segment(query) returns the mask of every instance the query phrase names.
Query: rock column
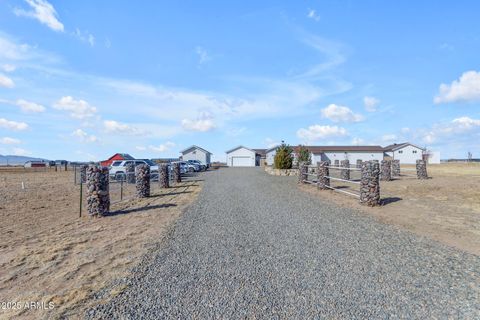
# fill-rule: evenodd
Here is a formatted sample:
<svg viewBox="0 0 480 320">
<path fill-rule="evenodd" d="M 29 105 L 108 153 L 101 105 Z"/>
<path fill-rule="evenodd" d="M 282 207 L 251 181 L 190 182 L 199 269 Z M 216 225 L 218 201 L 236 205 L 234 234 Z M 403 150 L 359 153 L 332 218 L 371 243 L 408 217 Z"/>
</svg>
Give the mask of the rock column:
<svg viewBox="0 0 480 320">
<path fill-rule="evenodd" d="M 107 167 L 100 167 L 93 165 L 87 167 L 86 172 L 87 200 L 87 211 L 90 216 L 100 217 L 106 215 L 109 211 L 110 207 L 109 186 L 109 171 Z"/>
<path fill-rule="evenodd" d="M 328 165 L 329 167 L 329 162 L 325 161 L 322 161 L 317 164 L 317 175 L 318 179 L 317 184 L 318 189 L 324 190 L 328 189 L 328 186 L 330 186 L 330 179 L 328 178 L 329 174 L 329 170 Z"/>
<path fill-rule="evenodd" d="M 392 160 L 392 176 L 396 177 L 400 176 L 400 160 Z"/>
<path fill-rule="evenodd" d="M 379 182 L 380 170 L 378 162 L 371 161 L 367 161 L 362 164 L 361 178 L 360 193 L 360 203 L 365 205 L 372 206 L 376 206 L 380 204 L 380 186 Z"/>
<path fill-rule="evenodd" d="M 361 159 L 357 159 L 356 164 L 356 168 L 361 169 L 362 165 L 362 160 Z"/>
<path fill-rule="evenodd" d="M 136 189 L 136 196 L 139 198 L 145 198 L 150 196 L 150 167 L 145 164 L 141 164 L 135 167 Z"/>
<path fill-rule="evenodd" d="M 301 184 L 305 183 L 304 180 L 305 180 L 309 177 L 307 176 L 308 168 L 305 162 L 299 162 L 298 165 L 299 166 L 298 173 L 298 183 Z"/>
<path fill-rule="evenodd" d="M 133 163 L 130 163 L 126 165 L 126 182 L 129 184 L 135 184 L 136 181 L 135 166 Z"/>
<path fill-rule="evenodd" d="M 334 166 L 337 167 L 339 166 L 339 160 L 337 159 L 338 160 L 334 160 Z"/>
<path fill-rule="evenodd" d="M 168 164 L 167 164 L 164 163 L 159 165 L 159 182 L 160 188 L 168 188 L 169 186 L 169 175 Z"/>
<path fill-rule="evenodd" d="M 348 180 L 350 180 L 350 164 L 349 160 L 342 160 L 341 163 L 341 167 L 346 169 L 341 169 L 340 171 L 340 175 L 341 179 Z"/>
<path fill-rule="evenodd" d="M 176 183 L 180 183 L 181 181 L 181 176 L 180 163 L 176 162 L 177 163 L 173 163 L 173 181 Z"/>
<path fill-rule="evenodd" d="M 416 166 L 417 178 L 420 179 L 428 179 L 427 169 L 425 160 L 417 160 L 416 162 Z"/>
<path fill-rule="evenodd" d="M 381 180 L 384 181 L 392 181 L 391 168 L 392 165 L 390 160 L 382 160 L 381 163 Z"/>
</svg>

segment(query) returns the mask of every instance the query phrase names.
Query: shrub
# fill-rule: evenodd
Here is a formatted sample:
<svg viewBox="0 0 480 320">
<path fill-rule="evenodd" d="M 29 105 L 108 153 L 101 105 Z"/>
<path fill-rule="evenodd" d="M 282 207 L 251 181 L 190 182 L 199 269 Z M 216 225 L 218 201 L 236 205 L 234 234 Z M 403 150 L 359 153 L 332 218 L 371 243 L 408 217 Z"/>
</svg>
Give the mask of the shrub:
<svg viewBox="0 0 480 320">
<path fill-rule="evenodd" d="M 292 168 L 293 160 L 292 156 L 293 150 L 290 146 L 282 142 L 282 143 L 276 150 L 276 152 L 274 160 L 274 167 L 277 169 L 290 169 Z"/>
<path fill-rule="evenodd" d="M 311 155 L 309 151 L 305 146 L 299 145 L 297 149 L 297 165 L 302 162 L 306 164 L 306 165 L 310 165 L 311 163 Z"/>
</svg>

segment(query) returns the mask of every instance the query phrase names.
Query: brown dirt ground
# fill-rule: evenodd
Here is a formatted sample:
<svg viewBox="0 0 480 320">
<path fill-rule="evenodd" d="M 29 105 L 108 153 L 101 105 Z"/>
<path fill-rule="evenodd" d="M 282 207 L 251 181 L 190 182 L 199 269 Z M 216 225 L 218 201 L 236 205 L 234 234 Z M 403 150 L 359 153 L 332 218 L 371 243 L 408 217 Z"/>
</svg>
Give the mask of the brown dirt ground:
<svg viewBox="0 0 480 320">
<path fill-rule="evenodd" d="M 357 199 L 332 191 L 321 191 L 310 185 L 303 185 L 301 188 L 322 198 L 340 205 L 356 209 L 365 214 L 371 215 L 382 222 L 398 226 L 422 236 L 426 236 L 430 238 L 473 254 L 480 255 L 480 163 L 449 163 L 448 164 L 432 165 L 428 166 L 428 173 L 431 179 L 425 180 L 418 180 L 414 177 L 404 176 L 389 182 L 381 182 L 381 194 L 384 204 L 379 207 L 372 208 L 360 205 Z M 357 188 L 344 183 L 334 181 L 332 185 L 344 187 L 344 190 L 352 190 Z M 415 168 L 413 166 L 402 166 L 402 170 Z M 404 170 L 403 173 L 409 175 L 416 173 Z"/>
<path fill-rule="evenodd" d="M 92 294 L 108 286 L 112 280 L 126 276 L 131 268 L 137 264 L 141 256 L 155 244 L 159 243 L 176 220 L 189 204 L 196 199 L 202 185 L 202 181 L 183 182 L 167 190 L 163 190 L 152 185 L 152 197 L 145 199 L 132 199 L 119 202 L 119 185 L 111 186 L 113 204 L 111 211 L 117 214 L 101 218 L 91 218 L 87 216 L 84 207 L 82 219 L 78 217 L 79 211 L 79 186 L 73 185 L 73 172 L 15 171 L 0 171 L 0 277 L 0 302 L 14 301 L 23 303 L 28 301 L 53 302 L 55 307 L 51 310 L 0 310 L 0 319 L 26 318 L 31 319 L 48 319 L 64 317 L 73 318 L 81 318 L 85 309 L 90 308 Z M 127 198 L 133 198 L 133 189 L 127 187 L 123 194 Z M 22 180 L 27 189 L 20 189 Z M 113 296 L 119 293 L 118 289 L 109 296 Z"/>
</svg>

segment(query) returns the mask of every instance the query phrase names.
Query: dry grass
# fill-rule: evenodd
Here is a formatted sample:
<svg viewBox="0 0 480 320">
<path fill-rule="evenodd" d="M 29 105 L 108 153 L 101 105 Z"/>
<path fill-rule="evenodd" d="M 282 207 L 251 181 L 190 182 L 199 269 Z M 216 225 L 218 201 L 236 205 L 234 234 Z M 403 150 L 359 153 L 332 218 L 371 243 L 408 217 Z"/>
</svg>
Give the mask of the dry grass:
<svg viewBox="0 0 480 320">
<path fill-rule="evenodd" d="M 356 209 L 366 214 L 372 215 L 382 222 L 392 224 L 409 230 L 423 236 L 427 236 L 443 243 L 480 256 L 480 163 L 448 163 L 428 166 L 428 172 L 432 179 L 422 180 L 405 176 L 390 182 L 381 182 L 381 195 L 385 204 L 381 207 L 371 208 L 360 205 L 357 199 L 333 192 L 316 190 L 313 186 L 301 186 L 306 190 L 335 203 Z M 335 182 L 338 186 L 344 186 L 346 190 L 357 187 Z M 414 168 L 414 166 L 402 166 L 402 168 Z M 404 173 L 415 174 L 415 172 L 404 171 Z"/>
<path fill-rule="evenodd" d="M 3 182 L 16 188 L 1 188 L 0 233 L 0 301 L 27 301 L 54 302 L 55 308 L 51 310 L 0 310 L 0 318 L 12 319 L 20 316 L 31 319 L 47 319 L 64 317 L 73 318 L 80 318 L 84 310 L 89 306 L 91 295 L 105 287 L 114 279 L 126 276 L 131 267 L 138 263 L 140 258 L 153 244 L 158 243 L 181 213 L 196 197 L 201 187 L 201 181 L 193 182 L 184 182 L 173 188 L 166 190 L 153 188 L 152 197 L 145 199 L 137 199 L 114 204 L 111 211 L 117 214 L 102 218 L 78 217 L 78 186 L 73 186 L 73 172 L 52 172 L 8 173 L 2 172 Z M 27 190 L 20 192 L 16 189 L 21 182 L 26 180 Z M 106 296 L 113 296 L 119 293 L 117 289 Z"/>
</svg>

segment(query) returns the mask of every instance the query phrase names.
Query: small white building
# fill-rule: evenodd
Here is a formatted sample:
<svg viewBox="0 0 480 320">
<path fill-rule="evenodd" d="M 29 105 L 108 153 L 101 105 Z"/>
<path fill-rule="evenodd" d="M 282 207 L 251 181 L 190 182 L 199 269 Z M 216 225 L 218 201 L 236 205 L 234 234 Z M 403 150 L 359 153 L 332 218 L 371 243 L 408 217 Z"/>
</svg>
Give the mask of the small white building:
<svg viewBox="0 0 480 320">
<path fill-rule="evenodd" d="M 400 164 L 415 164 L 417 160 L 422 160 L 425 149 L 410 143 L 407 142 L 399 144 L 393 144 L 388 146 L 384 148 L 385 155 L 389 157 L 393 160 L 400 160 Z"/>
<path fill-rule="evenodd" d="M 243 146 L 238 146 L 230 150 L 226 151 L 227 158 L 226 160 L 227 166 L 236 167 L 254 167 L 260 165 L 260 159 L 261 155 L 254 150 Z"/>
<path fill-rule="evenodd" d="M 192 146 L 188 148 L 181 151 L 180 150 L 182 160 L 184 161 L 193 160 L 197 160 L 201 162 L 203 164 L 209 166 L 211 163 L 211 157 L 212 153 L 202 148 L 195 145 L 192 145 Z"/>
</svg>

